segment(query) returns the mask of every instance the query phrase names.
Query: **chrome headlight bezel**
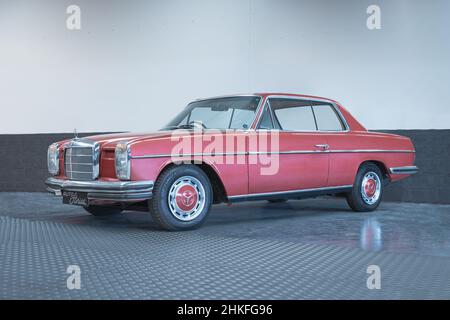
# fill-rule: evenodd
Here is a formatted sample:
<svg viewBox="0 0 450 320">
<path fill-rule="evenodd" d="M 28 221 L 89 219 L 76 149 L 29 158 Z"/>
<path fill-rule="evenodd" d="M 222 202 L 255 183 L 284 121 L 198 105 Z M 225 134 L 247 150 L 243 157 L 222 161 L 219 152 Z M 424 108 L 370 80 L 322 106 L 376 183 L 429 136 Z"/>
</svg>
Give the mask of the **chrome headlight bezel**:
<svg viewBox="0 0 450 320">
<path fill-rule="evenodd" d="M 120 142 L 116 145 L 115 152 L 115 167 L 116 177 L 121 180 L 130 180 L 131 176 L 131 156 L 130 145 L 126 142 Z"/>
<path fill-rule="evenodd" d="M 58 143 L 53 143 L 48 147 L 47 156 L 47 163 L 48 171 L 51 175 L 55 176 L 59 174 L 60 170 L 59 165 L 59 158 L 60 152 Z"/>
</svg>

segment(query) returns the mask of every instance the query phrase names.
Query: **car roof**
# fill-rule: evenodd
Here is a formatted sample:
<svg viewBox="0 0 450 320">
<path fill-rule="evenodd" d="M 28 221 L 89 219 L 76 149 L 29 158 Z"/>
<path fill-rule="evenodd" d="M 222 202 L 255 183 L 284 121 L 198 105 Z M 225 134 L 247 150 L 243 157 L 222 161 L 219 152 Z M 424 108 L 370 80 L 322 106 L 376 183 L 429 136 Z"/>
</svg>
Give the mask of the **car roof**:
<svg viewBox="0 0 450 320">
<path fill-rule="evenodd" d="M 254 95 L 259 95 L 264 97 L 277 96 L 289 97 L 298 98 L 317 99 L 330 101 L 331 102 L 335 102 L 334 100 L 324 97 L 311 95 L 301 94 L 285 93 L 281 93 L 277 92 L 275 93 L 273 92 L 269 93 L 265 92 L 267 93 L 257 93 Z"/>
<path fill-rule="evenodd" d="M 310 95 L 300 94 L 286 93 L 264 92 L 264 93 L 242 94 L 235 94 L 212 97 L 206 98 L 197 99 L 196 101 L 208 100 L 213 99 L 226 98 L 244 96 L 260 96 L 265 98 L 266 97 L 276 96 L 283 97 L 301 98 L 308 99 L 317 99 L 324 100 L 328 101 L 332 103 L 337 103 L 335 100 L 323 97 Z"/>
</svg>

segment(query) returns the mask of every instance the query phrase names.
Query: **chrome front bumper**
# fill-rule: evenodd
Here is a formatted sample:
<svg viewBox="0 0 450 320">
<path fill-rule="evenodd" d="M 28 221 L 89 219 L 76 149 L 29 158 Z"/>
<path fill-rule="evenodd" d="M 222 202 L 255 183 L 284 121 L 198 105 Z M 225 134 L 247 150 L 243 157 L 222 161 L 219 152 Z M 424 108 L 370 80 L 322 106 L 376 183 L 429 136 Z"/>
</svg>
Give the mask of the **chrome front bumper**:
<svg viewBox="0 0 450 320">
<path fill-rule="evenodd" d="M 49 178 L 46 180 L 47 190 L 51 193 L 60 196 L 62 195 L 62 191 L 82 192 L 87 194 L 89 200 L 109 201 L 120 202 L 134 202 L 147 200 L 152 197 L 153 181 L 115 181 L 111 182 L 105 181 L 83 181 L 65 180 L 53 178 Z"/>
</svg>

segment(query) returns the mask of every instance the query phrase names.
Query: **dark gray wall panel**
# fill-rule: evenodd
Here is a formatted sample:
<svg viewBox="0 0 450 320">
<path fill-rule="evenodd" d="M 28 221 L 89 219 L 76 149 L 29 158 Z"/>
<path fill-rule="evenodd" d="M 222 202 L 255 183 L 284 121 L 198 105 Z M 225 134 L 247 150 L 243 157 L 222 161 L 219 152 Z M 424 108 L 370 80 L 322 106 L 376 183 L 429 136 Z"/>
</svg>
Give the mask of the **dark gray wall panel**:
<svg viewBox="0 0 450 320">
<path fill-rule="evenodd" d="M 419 173 L 405 180 L 390 185 L 385 191 L 385 200 L 424 203 L 450 203 L 450 189 L 447 185 L 450 181 L 450 130 L 382 130 L 386 132 L 400 134 L 410 137 L 414 142 L 416 149 L 416 164 L 420 169 Z M 46 152 L 48 145 L 55 141 L 73 137 L 73 133 L 68 134 L 39 134 L 17 135 L 0 135 L 0 147 L 2 151 L 0 161 L 0 191 L 28 191 L 32 192 L 45 190 L 44 181 L 48 176 L 46 162 Z M 90 134 L 80 134 L 81 137 Z"/>
<path fill-rule="evenodd" d="M 450 203 L 450 189 L 448 185 L 450 181 L 450 130 L 384 130 L 386 132 L 403 135 L 411 138 L 416 148 L 416 164 L 419 168 L 419 172 L 415 175 L 406 179 L 390 185 L 386 190 L 384 200 L 425 203 Z"/>
<path fill-rule="evenodd" d="M 68 134 L 29 134 L 7 135 L 0 135 L 0 150 L 2 150 L 2 155 L 0 159 L 0 191 L 27 191 L 32 192 L 41 191 L 45 191 L 45 187 L 44 182 L 49 175 L 47 169 L 47 148 L 51 143 L 73 137 L 73 133 Z M 91 134 L 79 134 L 79 138 Z"/>
</svg>

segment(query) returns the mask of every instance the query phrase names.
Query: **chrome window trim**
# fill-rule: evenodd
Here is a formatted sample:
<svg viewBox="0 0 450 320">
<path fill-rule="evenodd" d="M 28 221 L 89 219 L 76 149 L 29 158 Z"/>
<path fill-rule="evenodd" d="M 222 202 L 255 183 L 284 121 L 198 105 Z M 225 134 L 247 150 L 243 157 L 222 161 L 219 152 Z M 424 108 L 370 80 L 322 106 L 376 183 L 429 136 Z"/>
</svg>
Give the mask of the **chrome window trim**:
<svg viewBox="0 0 450 320">
<path fill-rule="evenodd" d="M 265 100 L 268 101 L 270 107 L 270 99 L 273 98 L 286 99 L 290 100 L 307 101 L 325 103 L 331 106 L 334 110 L 337 116 L 346 129 L 340 131 L 332 130 L 317 130 L 313 131 L 309 130 L 279 130 L 285 132 L 291 132 L 296 133 L 294 132 L 305 133 L 345 133 L 351 131 L 347 121 L 336 104 L 336 103 L 325 99 L 300 97 L 280 95 L 268 95 Z M 318 127 L 316 122 L 317 129 Z"/>
<path fill-rule="evenodd" d="M 261 110 L 262 102 L 266 100 L 263 95 L 253 94 L 239 94 L 237 95 L 230 95 L 216 96 L 214 97 L 197 99 L 191 102 L 186 105 L 185 109 L 189 107 L 193 103 L 211 100 L 228 98 L 239 97 L 256 97 L 260 98 L 260 100 L 256 109 L 254 117 L 248 129 L 250 129 L 254 128 L 254 125 L 259 118 L 259 111 Z M 229 128 L 219 129 L 209 128 L 207 129 L 214 130 L 247 130 L 242 128 L 238 129 Z"/>
<path fill-rule="evenodd" d="M 284 132 L 306 132 L 317 133 L 319 132 L 316 120 L 312 106 L 308 105 L 309 106 L 299 106 L 302 107 L 309 107 L 311 110 L 313 117 L 316 130 L 297 130 L 281 129 L 281 125 L 278 120 L 278 118 L 276 118 L 277 119 L 277 123 L 280 125 L 280 129 L 276 129 L 274 123 L 275 125 L 275 119 L 276 116 L 274 111 L 271 105 L 270 100 L 271 97 L 268 97 L 265 105 L 267 104 L 270 109 L 270 113 L 272 120 L 272 121 L 274 128 L 273 130 L 278 130 Z M 312 103 L 312 100 L 291 99 L 293 100 L 306 101 L 311 101 Z M 259 127 L 259 122 L 258 125 Z"/>
<path fill-rule="evenodd" d="M 266 102 L 268 102 L 268 97 L 260 96 L 261 98 L 260 105 L 258 106 L 254 121 L 253 120 L 251 127 L 250 125 L 249 129 L 255 131 L 260 129 L 257 129 L 261 120 Z"/>
<path fill-rule="evenodd" d="M 256 124 L 255 125 L 254 130 L 262 130 L 267 131 L 276 130 L 280 130 L 276 128 L 275 127 L 275 120 L 273 115 L 273 111 L 270 105 L 269 99 L 265 99 L 265 102 L 262 108 L 261 114 Z M 268 110 L 272 125 L 273 128 L 272 129 L 260 128 L 261 122 L 266 108 L 269 108 L 269 110 Z"/>
<path fill-rule="evenodd" d="M 333 131 L 321 130 L 324 132 L 333 132 L 337 133 L 342 132 L 349 132 L 350 130 L 350 128 L 346 119 L 343 115 L 339 107 L 334 102 L 330 102 L 330 103 L 334 109 L 338 117 L 341 121 L 345 128 L 345 130 L 337 131 Z"/>
<path fill-rule="evenodd" d="M 252 197 L 264 197 L 282 195 L 286 195 L 298 193 L 302 193 L 318 191 L 331 191 L 336 189 L 351 188 L 354 186 L 352 185 L 346 185 L 342 186 L 324 187 L 305 189 L 289 190 L 285 191 L 281 191 L 262 193 L 254 193 L 238 195 L 230 196 L 229 195 L 228 199 L 233 200 L 241 198 Z"/>
<path fill-rule="evenodd" d="M 256 109 L 254 118 L 251 124 L 248 129 L 256 128 L 255 127 L 255 125 L 257 121 L 259 121 L 260 116 L 260 112 L 263 106 L 263 104 L 264 100 L 265 100 L 263 96 L 255 95 L 252 96 L 259 97 L 260 99 L 257 109 Z"/>
<path fill-rule="evenodd" d="M 281 95 L 270 95 L 264 96 L 256 94 L 240 94 L 236 95 L 230 95 L 216 96 L 214 97 L 197 99 L 187 104 L 185 108 L 189 107 L 192 103 L 204 101 L 224 98 L 243 97 L 258 97 L 261 99 L 257 108 L 255 112 L 255 117 L 253 121 L 249 127 L 249 130 L 260 130 L 258 128 L 262 115 L 261 109 L 265 106 L 266 102 L 270 105 L 270 98 L 279 98 L 292 100 L 305 101 L 320 102 L 325 103 L 331 106 L 335 112 L 340 121 L 344 125 L 345 129 L 337 131 L 335 130 L 317 130 L 313 131 L 303 130 L 279 130 L 284 132 L 315 133 L 345 133 L 351 131 L 347 121 L 335 103 L 327 99 L 315 98 L 300 97 Z M 274 124 L 274 119 L 272 114 L 273 110 L 271 108 L 271 113 L 272 121 Z M 243 130 L 241 129 L 234 129 L 237 130 Z"/>
<path fill-rule="evenodd" d="M 227 98 L 240 97 L 258 97 L 262 98 L 263 96 L 256 94 L 237 94 L 235 95 L 226 95 L 216 96 L 205 98 L 199 98 L 193 101 L 188 104 L 189 105 L 195 102 L 205 101 L 210 100 Z"/>
</svg>

